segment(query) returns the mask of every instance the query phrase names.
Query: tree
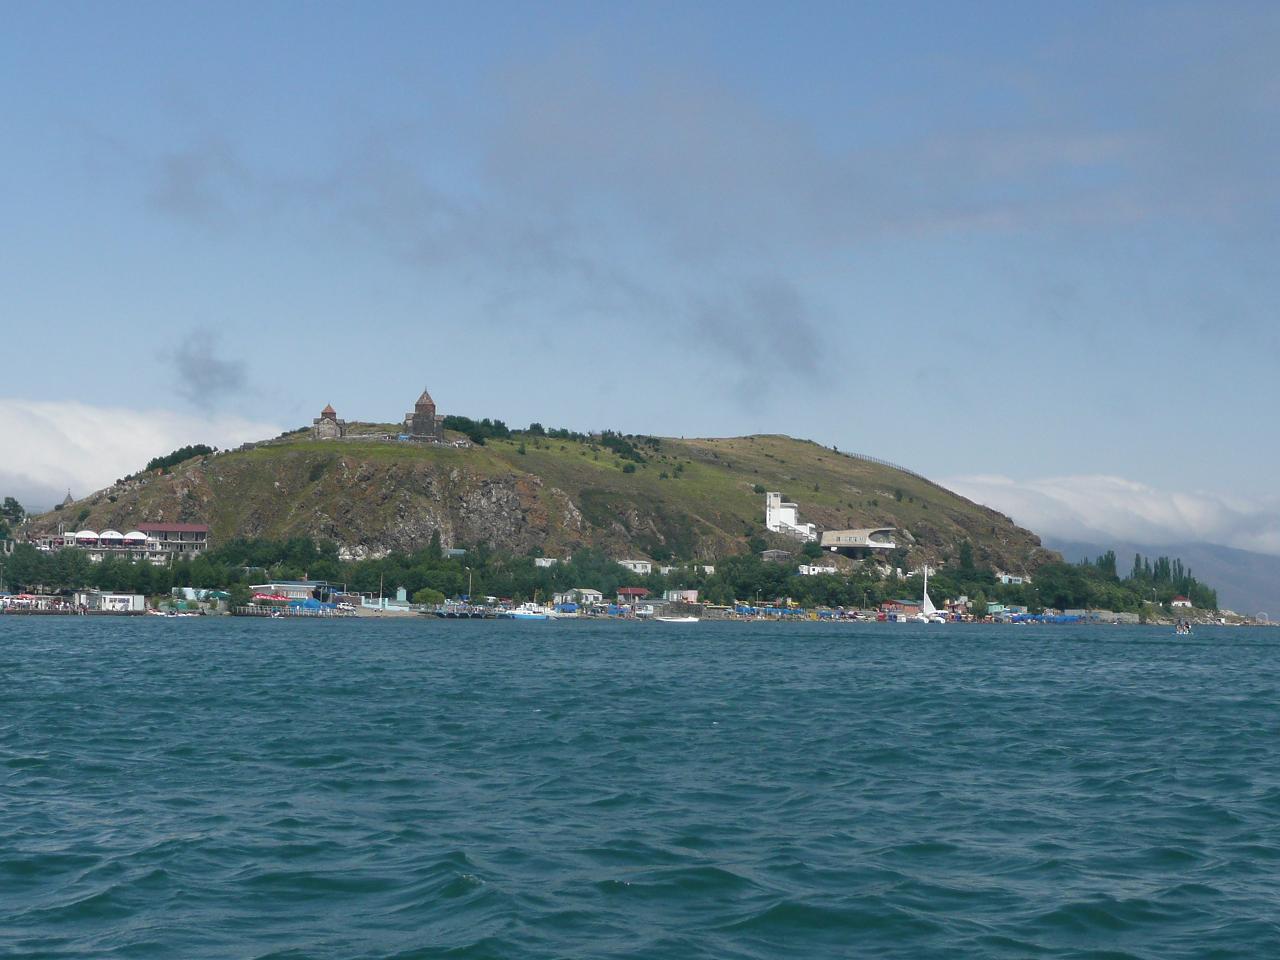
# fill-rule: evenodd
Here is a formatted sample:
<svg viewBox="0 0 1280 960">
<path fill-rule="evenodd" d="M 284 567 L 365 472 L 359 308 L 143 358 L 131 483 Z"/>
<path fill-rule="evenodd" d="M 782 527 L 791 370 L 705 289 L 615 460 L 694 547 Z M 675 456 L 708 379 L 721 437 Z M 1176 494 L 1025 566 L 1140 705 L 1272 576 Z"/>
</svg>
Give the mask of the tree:
<svg viewBox="0 0 1280 960">
<path fill-rule="evenodd" d="M 445 595 L 438 590 L 428 587 L 423 587 L 413 593 L 412 598 L 413 603 L 421 605 L 432 605 L 443 603 L 445 599 Z"/>
<path fill-rule="evenodd" d="M 154 458 L 148 462 L 144 470 L 148 472 L 155 470 L 160 470 L 167 473 L 172 466 L 200 456 L 206 456 L 214 452 L 213 448 L 204 444 L 187 445 L 164 456 Z"/>
<path fill-rule="evenodd" d="M 1109 550 L 1097 558 L 1095 564 L 1099 571 L 1109 579 L 1117 579 L 1117 558 L 1114 550 Z"/>
<path fill-rule="evenodd" d="M 984 593 L 980 591 L 971 599 L 969 606 L 969 611 L 972 616 L 979 619 L 984 618 L 988 612 L 988 602 Z"/>
<path fill-rule="evenodd" d="M 967 540 L 960 542 L 958 553 L 959 553 L 958 560 L 959 570 L 963 573 L 970 573 L 974 571 L 974 560 L 972 544 Z"/>
<path fill-rule="evenodd" d="M 1038 592 L 1042 606 L 1059 609 L 1081 608 L 1089 606 L 1090 585 L 1080 568 L 1063 563 L 1056 563 L 1043 566 L 1037 571 L 1034 586 Z"/>
<path fill-rule="evenodd" d="M 0 508 L 0 518 L 14 526 L 20 525 L 26 516 L 25 508 L 21 505 L 17 499 L 11 496 L 6 496 Z"/>
<path fill-rule="evenodd" d="M 440 562 L 443 558 L 442 541 L 440 531 L 437 529 L 433 531 L 427 552 L 428 560 L 435 562 Z"/>
</svg>

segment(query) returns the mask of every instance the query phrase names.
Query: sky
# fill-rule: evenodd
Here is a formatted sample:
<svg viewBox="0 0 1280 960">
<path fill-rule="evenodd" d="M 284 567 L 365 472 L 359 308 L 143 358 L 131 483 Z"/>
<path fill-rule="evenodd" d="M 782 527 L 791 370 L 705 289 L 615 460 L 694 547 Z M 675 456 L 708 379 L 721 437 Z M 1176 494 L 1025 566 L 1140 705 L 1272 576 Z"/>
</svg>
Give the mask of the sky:
<svg viewBox="0 0 1280 960">
<path fill-rule="evenodd" d="M 851 3 L 776 5 L 733 3 L 170 3 L 9 5 L 0 39 L 0 336 L 0 490 L 38 506 L 103 485 L 169 449 L 196 441 L 226 445 L 306 424 L 329 402 L 347 419 L 398 420 L 427 385 L 443 412 L 557 426 L 685 436 L 781 432 L 900 462 L 1051 536 L 1214 542 L 1280 554 L 1276 362 L 1280 352 L 1280 5 L 1273 3 Z"/>
</svg>

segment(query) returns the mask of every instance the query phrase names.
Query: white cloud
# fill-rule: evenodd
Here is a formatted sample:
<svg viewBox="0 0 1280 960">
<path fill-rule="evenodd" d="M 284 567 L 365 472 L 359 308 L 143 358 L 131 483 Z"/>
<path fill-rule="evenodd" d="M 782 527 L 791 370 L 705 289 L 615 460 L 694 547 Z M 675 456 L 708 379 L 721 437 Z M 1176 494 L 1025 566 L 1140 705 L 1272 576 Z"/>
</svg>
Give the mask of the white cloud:
<svg viewBox="0 0 1280 960">
<path fill-rule="evenodd" d="M 44 402 L 0 398 L 0 496 L 14 495 L 30 509 L 46 509 L 70 491 L 79 498 L 143 467 L 149 459 L 195 442 L 224 447 L 279 434 L 281 427 L 230 416 L 201 417 L 166 411 L 93 406 L 75 402 Z"/>
<path fill-rule="evenodd" d="M 1081 475 L 1017 481 L 997 474 L 951 478 L 944 485 L 971 499 L 1009 514 L 1015 521 L 1045 536 L 1090 541 L 1113 539 L 1157 545 L 1189 541 L 1219 544 L 1242 549 L 1280 555 L 1280 499 L 1255 500 L 1205 492 L 1164 491 L 1126 478 L 1104 475 Z"/>
</svg>

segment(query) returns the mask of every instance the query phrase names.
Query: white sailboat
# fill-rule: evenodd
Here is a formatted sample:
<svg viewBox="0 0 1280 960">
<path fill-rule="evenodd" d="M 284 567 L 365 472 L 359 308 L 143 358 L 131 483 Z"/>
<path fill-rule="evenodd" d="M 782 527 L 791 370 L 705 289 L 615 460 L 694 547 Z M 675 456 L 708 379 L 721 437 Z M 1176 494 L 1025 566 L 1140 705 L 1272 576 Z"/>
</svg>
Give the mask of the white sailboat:
<svg viewBox="0 0 1280 960">
<path fill-rule="evenodd" d="M 946 621 L 933 603 L 928 593 L 928 584 L 929 568 L 927 563 L 924 567 L 924 581 L 921 611 L 916 617 L 919 622 L 926 623 L 945 623 Z"/>
</svg>

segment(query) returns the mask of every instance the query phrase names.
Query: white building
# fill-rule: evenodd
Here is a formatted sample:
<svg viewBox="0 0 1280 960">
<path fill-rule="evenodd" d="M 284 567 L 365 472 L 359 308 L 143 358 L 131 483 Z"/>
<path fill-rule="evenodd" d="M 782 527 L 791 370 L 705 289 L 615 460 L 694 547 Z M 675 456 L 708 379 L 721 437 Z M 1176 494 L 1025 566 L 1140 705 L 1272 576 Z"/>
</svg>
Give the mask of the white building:
<svg viewBox="0 0 1280 960">
<path fill-rule="evenodd" d="M 817 529 L 813 523 L 800 523 L 798 517 L 798 504 L 790 502 L 783 502 L 781 492 L 766 492 L 765 523 L 768 530 L 789 535 L 806 542 L 811 542 L 817 539 Z"/>
<path fill-rule="evenodd" d="M 799 574 L 803 576 L 834 575 L 838 572 L 836 566 L 812 565 L 799 565 L 798 570 Z"/>
<path fill-rule="evenodd" d="M 626 559 L 615 561 L 620 565 L 639 575 L 650 575 L 653 571 L 653 561 L 645 560 Z"/>
<path fill-rule="evenodd" d="M 664 595 L 664 599 L 671 602 L 698 603 L 698 591 L 695 589 L 673 589 L 665 591 Z"/>
<path fill-rule="evenodd" d="M 540 568 L 548 568 L 558 564 L 561 562 L 559 558 L 543 557 L 534 558 L 535 567 Z"/>
<path fill-rule="evenodd" d="M 674 565 L 663 565 L 658 567 L 658 571 L 660 575 L 667 576 L 679 570 L 688 569 L 695 571 L 699 571 L 709 576 L 715 573 L 715 565 L 695 564 L 690 567 L 682 567 Z"/>
<path fill-rule="evenodd" d="M 92 611 L 99 611 L 139 613 L 144 612 L 146 608 L 146 601 L 144 595 L 106 593 L 98 591 L 82 591 L 74 594 L 73 599 L 76 605 Z"/>
<path fill-rule="evenodd" d="M 822 549 L 843 553 L 848 556 L 866 557 L 884 553 L 896 548 L 896 543 L 894 539 L 895 529 L 888 527 L 823 531 L 821 542 Z"/>
<path fill-rule="evenodd" d="M 590 588 L 575 588 L 564 592 L 555 594 L 553 598 L 554 604 L 559 605 L 565 603 L 575 603 L 586 606 L 603 603 L 604 598 L 603 592 Z"/>
<path fill-rule="evenodd" d="M 998 582 L 1004 585 L 1021 585 L 1031 583 L 1031 577 L 1023 575 L 1016 575 L 1005 572 L 997 571 L 995 577 Z"/>
<path fill-rule="evenodd" d="M 99 532 L 89 529 L 44 535 L 30 541 L 36 548 L 44 552 L 55 552 L 64 549 L 78 549 L 85 552 L 90 562 L 98 563 L 109 557 L 131 561 L 147 560 L 157 566 L 169 564 L 174 559 L 197 557 L 208 548 L 208 526 L 201 524 L 169 523 L 145 523 L 125 533 L 110 528 Z"/>
<path fill-rule="evenodd" d="M 329 584 L 324 581 L 300 580 L 279 580 L 250 586 L 249 588 L 255 600 L 273 598 L 278 600 L 303 601 L 316 598 L 317 593 L 322 594 L 329 592 Z"/>
<path fill-rule="evenodd" d="M 1175 608 L 1192 608 L 1193 605 L 1190 599 L 1184 596 L 1180 595 L 1173 598 L 1170 605 Z"/>
</svg>

